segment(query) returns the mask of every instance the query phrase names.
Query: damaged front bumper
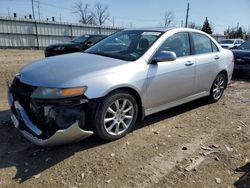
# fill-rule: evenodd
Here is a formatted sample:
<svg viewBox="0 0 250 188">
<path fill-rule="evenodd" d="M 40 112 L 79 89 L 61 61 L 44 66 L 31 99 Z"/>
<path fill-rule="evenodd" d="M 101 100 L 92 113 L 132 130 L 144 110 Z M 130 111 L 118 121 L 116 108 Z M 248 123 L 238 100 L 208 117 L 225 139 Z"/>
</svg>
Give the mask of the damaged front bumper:
<svg viewBox="0 0 250 188">
<path fill-rule="evenodd" d="M 31 107 L 35 105 L 31 101 L 27 102 L 20 99 L 19 98 L 24 96 L 18 96 L 15 91 L 9 88 L 8 93 L 8 102 L 12 112 L 11 119 L 16 128 L 18 128 L 25 138 L 37 145 L 44 146 L 50 146 L 59 145 L 77 142 L 93 134 L 93 132 L 89 130 L 84 130 L 85 126 L 85 113 L 84 109 L 83 104 L 80 103 L 76 105 L 67 104 L 66 106 L 62 104 L 54 104 L 54 102 L 47 104 L 41 103 L 39 107 Z M 37 108 L 37 114 L 33 114 L 34 108 Z M 36 117 L 39 116 L 39 118 Z"/>
</svg>

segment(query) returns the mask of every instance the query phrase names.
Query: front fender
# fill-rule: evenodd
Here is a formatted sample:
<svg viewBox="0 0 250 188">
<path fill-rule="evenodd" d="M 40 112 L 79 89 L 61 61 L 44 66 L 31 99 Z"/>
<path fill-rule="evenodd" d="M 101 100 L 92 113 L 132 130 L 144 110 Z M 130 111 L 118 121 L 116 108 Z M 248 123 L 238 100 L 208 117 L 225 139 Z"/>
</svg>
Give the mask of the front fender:
<svg viewBox="0 0 250 188">
<path fill-rule="evenodd" d="M 86 97 L 90 99 L 98 98 L 106 96 L 109 93 L 114 90 L 125 87 L 130 88 L 136 91 L 139 95 L 143 95 L 144 92 L 146 88 L 147 82 L 146 76 L 147 77 L 146 65 L 141 63 L 135 64 L 137 63 L 132 63 L 132 64 L 125 66 L 121 67 L 119 70 L 98 76 L 93 77 L 87 80 L 85 80 L 86 86 L 88 86 L 88 88 L 85 94 Z"/>
</svg>

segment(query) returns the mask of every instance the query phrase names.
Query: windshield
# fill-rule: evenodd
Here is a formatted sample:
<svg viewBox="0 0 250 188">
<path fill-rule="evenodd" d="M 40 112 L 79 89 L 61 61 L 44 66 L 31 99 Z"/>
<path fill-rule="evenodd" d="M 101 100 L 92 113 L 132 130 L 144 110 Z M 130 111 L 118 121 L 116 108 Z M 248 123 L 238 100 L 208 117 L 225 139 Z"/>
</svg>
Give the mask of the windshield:
<svg viewBox="0 0 250 188">
<path fill-rule="evenodd" d="M 132 30 L 128 31 L 121 31 L 114 34 L 106 38 L 84 52 L 88 53 L 95 54 L 119 59 L 129 61 L 133 61 L 137 59 L 142 56 L 157 39 L 161 36 L 162 32 L 154 31 Z"/>
<path fill-rule="evenodd" d="M 237 49 L 244 50 L 250 50 L 250 40 L 249 40 L 247 41 L 246 41 L 240 45 Z"/>
<path fill-rule="evenodd" d="M 221 39 L 220 44 L 233 44 L 234 42 L 234 40 L 222 40 Z"/>
<path fill-rule="evenodd" d="M 87 35 L 82 35 L 84 36 L 80 36 L 73 39 L 72 42 L 77 43 L 82 43 L 88 39 L 90 37 Z"/>
</svg>

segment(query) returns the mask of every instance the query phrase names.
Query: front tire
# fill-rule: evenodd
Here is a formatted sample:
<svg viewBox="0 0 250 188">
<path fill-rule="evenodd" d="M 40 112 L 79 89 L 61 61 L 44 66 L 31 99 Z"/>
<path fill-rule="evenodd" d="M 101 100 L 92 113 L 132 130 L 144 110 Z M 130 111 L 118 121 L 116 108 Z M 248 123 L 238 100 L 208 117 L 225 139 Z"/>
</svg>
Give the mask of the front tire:
<svg viewBox="0 0 250 188">
<path fill-rule="evenodd" d="M 217 75 L 212 85 L 210 92 L 209 98 L 211 102 L 216 102 L 221 98 L 226 87 L 226 83 L 227 81 L 225 74 L 221 73 Z"/>
<path fill-rule="evenodd" d="M 129 92 L 123 91 L 117 91 L 117 92 L 109 94 L 97 107 L 93 124 L 94 128 L 94 132 L 101 138 L 109 141 L 118 139 L 124 136 L 129 132 L 131 131 L 135 123 L 137 116 L 138 112 L 138 108 L 137 103 L 134 98 Z"/>
</svg>

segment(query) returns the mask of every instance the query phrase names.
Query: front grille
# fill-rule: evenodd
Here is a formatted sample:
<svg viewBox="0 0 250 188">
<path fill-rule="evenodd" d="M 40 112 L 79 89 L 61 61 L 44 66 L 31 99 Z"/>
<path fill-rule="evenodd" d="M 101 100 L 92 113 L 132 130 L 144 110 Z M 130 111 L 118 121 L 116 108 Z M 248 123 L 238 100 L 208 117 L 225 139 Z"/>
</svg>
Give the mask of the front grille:
<svg viewBox="0 0 250 188">
<path fill-rule="evenodd" d="M 10 89 L 13 94 L 15 100 L 17 100 L 25 110 L 27 114 L 28 114 L 33 123 L 37 123 L 37 121 L 35 121 L 34 113 L 32 111 L 30 107 L 31 101 L 31 96 L 33 92 L 34 92 L 37 87 L 28 85 L 29 84 L 22 83 L 19 78 L 15 77 L 15 79 L 14 79 Z"/>
</svg>

